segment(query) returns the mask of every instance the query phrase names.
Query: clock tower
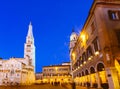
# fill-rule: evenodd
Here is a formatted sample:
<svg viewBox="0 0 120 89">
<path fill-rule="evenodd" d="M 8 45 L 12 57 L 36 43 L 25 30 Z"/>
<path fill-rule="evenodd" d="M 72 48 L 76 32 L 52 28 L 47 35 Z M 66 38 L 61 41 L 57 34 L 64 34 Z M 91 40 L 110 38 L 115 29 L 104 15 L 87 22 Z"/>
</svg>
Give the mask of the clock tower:
<svg viewBox="0 0 120 89">
<path fill-rule="evenodd" d="M 78 38 L 78 36 L 76 32 L 75 33 L 74 29 L 72 29 L 72 34 L 70 36 L 70 46 L 69 44 L 70 53 L 70 55 L 72 51 Z"/>
<path fill-rule="evenodd" d="M 24 58 L 28 60 L 28 65 L 33 66 L 34 66 L 34 72 L 35 70 L 35 50 L 34 39 L 32 30 L 32 26 L 31 21 L 28 28 L 28 33 L 26 38 L 26 42 L 24 46 Z"/>
</svg>

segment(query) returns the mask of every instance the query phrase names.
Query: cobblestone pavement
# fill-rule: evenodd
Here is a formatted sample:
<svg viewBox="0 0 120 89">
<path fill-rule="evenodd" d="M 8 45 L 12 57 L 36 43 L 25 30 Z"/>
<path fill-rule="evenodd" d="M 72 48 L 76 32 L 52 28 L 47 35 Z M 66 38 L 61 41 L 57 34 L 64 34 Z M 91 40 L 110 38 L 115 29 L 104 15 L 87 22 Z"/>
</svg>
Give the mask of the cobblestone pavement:
<svg viewBox="0 0 120 89">
<path fill-rule="evenodd" d="M 65 89 L 99 89 L 97 88 L 92 88 L 88 87 L 90 88 L 79 86 L 74 87 L 76 88 L 72 88 L 72 86 L 70 85 L 65 86 L 68 87 Z"/>
<path fill-rule="evenodd" d="M 87 88 L 87 87 L 76 86 L 76 89 L 99 89 L 97 88 L 89 88 L 91 87 Z M 100 89 L 101 89 L 101 88 L 100 87 Z"/>
<path fill-rule="evenodd" d="M 63 86 L 55 85 L 57 86 L 48 84 L 43 84 L 41 85 L 36 85 L 22 86 L 0 86 L 0 89 L 72 89 L 71 85 L 70 84 L 68 85 L 61 85 Z M 75 89 L 97 89 L 95 88 L 89 88 L 78 86 L 77 85 Z"/>
<path fill-rule="evenodd" d="M 0 86 L 0 89 L 67 89 L 61 86 L 55 86 L 47 84 L 42 84 L 44 85 L 36 85 L 22 86 Z"/>
</svg>

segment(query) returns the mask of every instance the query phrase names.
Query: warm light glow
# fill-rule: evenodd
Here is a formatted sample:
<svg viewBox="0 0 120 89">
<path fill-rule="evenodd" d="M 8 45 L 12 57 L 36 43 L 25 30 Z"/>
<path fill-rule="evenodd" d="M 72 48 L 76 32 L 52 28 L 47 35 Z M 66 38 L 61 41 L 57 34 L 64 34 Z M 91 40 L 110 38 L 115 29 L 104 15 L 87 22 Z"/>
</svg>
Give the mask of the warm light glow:
<svg viewBox="0 0 120 89">
<path fill-rule="evenodd" d="M 120 72 L 120 71 L 119 68 L 120 70 L 120 65 L 116 59 L 115 61 L 115 65 L 116 69 Z"/>
<path fill-rule="evenodd" d="M 106 71 L 103 71 L 99 72 L 99 73 L 102 83 L 106 83 L 107 81 L 107 79 L 105 75 L 106 75 L 105 72 Z"/>
<path fill-rule="evenodd" d="M 86 39 L 85 34 L 82 34 L 81 37 L 83 42 L 85 42 Z"/>
<path fill-rule="evenodd" d="M 56 72 L 58 70 L 57 66 L 56 68 L 55 66 Z"/>
<path fill-rule="evenodd" d="M 86 44 L 86 42 L 88 38 L 86 33 L 81 33 L 80 35 L 80 39 L 82 42 L 82 46 L 85 46 Z"/>
<path fill-rule="evenodd" d="M 90 60 L 94 57 L 92 56 L 91 56 L 87 59 Z"/>
<path fill-rule="evenodd" d="M 93 84 L 94 83 L 96 82 L 95 74 L 91 74 L 90 76 Z"/>
<path fill-rule="evenodd" d="M 91 57 L 89 57 L 88 60 L 91 60 Z"/>
<path fill-rule="evenodd" d="M 86 61 L 84 61 L 84 64 L 86 64 Z"/>
<path fill-rule="evenodd" d="M 75 59 L 75 53 L 73 51 L 72 55 L 74 61 Z"/>
<path fill-rule="evenodd" d="M 99 51 L 96 51 L 95 54 L 96 56 L 99 55 Z"/>
<path fill-rule="evenodd" d="M 72 53 L 72 56 L 75 56 L 75 53 Z"/>
<path fill-rule="evenodd" d="M 82 63 L 80 66 L 82 67 Z"/>
</svg>

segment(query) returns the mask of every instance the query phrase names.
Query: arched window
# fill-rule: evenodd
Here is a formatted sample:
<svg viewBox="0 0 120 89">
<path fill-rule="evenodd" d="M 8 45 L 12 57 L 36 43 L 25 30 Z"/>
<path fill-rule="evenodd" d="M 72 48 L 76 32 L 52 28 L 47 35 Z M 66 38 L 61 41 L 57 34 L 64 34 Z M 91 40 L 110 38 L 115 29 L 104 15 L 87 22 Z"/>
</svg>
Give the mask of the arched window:
<svg viewBox="0 0 120 89">
<path fill-rule="evenodd" d="M 82 70 L 82 76 L 84 76 L 84 72 Z"/>
<path fill-rule="evenodd" d="M 95 69 L 92 67 L 91 66 L 90 71 L 91 75 L 93 73 L 95 73 Z"/>
<path fill-rule="evenodd" d="M 86 71 L 85 69 L 85 75 L 88 75 L 89 74 L 87 69 Z"/>
<path fill-rule="evenodd" d="M 105 69 L 103 64 L 101 63 L 100 62 L 97 66 L 97 71 L 104 71 L 104 69 Z"/>
</svg>

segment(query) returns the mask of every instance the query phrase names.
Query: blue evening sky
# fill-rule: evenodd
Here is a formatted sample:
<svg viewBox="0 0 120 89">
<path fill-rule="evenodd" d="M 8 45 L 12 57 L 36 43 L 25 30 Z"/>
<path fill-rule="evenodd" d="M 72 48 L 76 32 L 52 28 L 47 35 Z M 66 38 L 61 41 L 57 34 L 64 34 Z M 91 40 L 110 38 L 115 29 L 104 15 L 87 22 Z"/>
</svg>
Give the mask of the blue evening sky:
<svg viewBox="0 0 120 89">
<path fill-rule="evenodd" d="M 11 57 L 23 57 L 24 51 L 24 44 L 26 40 L 26 36 L 27 34 L 29 22 L 31 21 L 33 26 L 33 32 L 35 41 L 36 51 L 36 72 L 41 72 L 42 70 L 42 66 L 45 66 L 53 64 L 59 64 L 63 62 L 67 62 L 70 60 L 69 55 L 69 37 L 71 33 L 73 27 L 74 27 L 76 32 L 79 32 L 83 26 L 86 19 L 88 15 L 90 7 L 91 7 L 93 0 L 1 0 L 0 3 L 0 57 L 4 59 L 7 59 Z"/>
</svg>

